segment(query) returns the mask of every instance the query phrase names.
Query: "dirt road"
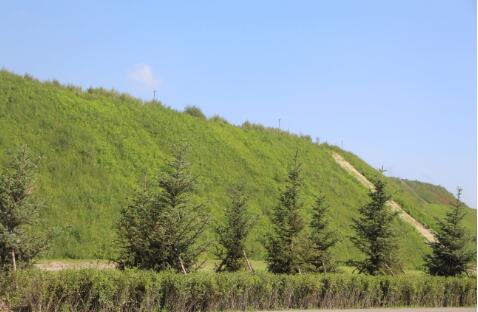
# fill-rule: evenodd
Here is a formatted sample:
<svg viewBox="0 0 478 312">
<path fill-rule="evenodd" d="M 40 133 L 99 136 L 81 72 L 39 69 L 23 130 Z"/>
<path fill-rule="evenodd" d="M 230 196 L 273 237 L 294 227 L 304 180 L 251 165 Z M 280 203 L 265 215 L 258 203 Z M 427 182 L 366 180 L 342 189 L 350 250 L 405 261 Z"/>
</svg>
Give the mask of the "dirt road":
<svg viewBox="0 0 478 312">
<path fill-rule="evenodd" d="M 451 307 L 453 308 L 382 308 L 360 309 L 356 309 L 334 310 L 288 310 L 286 311 L 293 312 L 473 312 L 477 311 L 476 307 L 457 308 Z M 281 312 L 279 311 L 268 311 L 271 312 Z"/>
<path fill-rule="evenodd" d="M 47 271 L 58 271 L 68 269 L 110 269 L 115 268 L 114 263 L 103 260 L 79 260 L 77 261 L 59 260 L 58 261 L 54 260 L 52 261 L 46 260 L 33 264 L 36 268 Z"/>
</svg>

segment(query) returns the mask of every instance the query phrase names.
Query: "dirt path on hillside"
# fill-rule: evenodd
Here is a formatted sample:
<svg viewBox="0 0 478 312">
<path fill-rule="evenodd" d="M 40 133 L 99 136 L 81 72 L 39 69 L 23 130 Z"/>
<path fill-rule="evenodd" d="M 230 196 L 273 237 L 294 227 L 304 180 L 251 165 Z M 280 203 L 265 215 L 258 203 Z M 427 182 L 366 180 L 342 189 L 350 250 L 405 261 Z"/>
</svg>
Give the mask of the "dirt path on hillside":
<svg viewBox="0 0 478 312">
<path fill-rule="evenodd" d="M 431 231 L 426 228 L 419 222 L 402 209 L 402 208 L 399 204 L 392 200 L 389 200 L 387 203 L 393 211 L 397 211 L 401 219 L 411 225 L 429 242 L 435 241 L 435 238 Z M 332 152 L 332 155 L 335 161 L 345 170 L 359 181 L 363 185 L 369 189 L 374 189 L 373 184 L 354 167 L 348 162 L 340 155 L 338 153 Z"/>
</svg>

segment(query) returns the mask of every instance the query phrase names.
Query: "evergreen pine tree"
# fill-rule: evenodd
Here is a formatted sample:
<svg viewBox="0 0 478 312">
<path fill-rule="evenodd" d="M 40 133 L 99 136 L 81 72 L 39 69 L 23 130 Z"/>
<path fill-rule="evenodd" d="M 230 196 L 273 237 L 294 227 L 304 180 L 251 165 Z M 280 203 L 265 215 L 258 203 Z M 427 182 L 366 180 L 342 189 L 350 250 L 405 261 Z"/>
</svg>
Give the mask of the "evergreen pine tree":
<svg viewBox="0 0 478 312">
<path fill-rule="evenodd" d="M 153 209 L 153 192 L 151 187 L 145 183 L 143 189 L 137 191 L 126 208 L 122 209 L 120 213 L 120 218 L 117 225 L 118 243 L 120 250 L 120 254 L 117 260 L 121 266 L 144 268 L 154 268 L 157 262 L 164 262 L 163 260 L 159 261 L 154 256 L 154 248 L 150 247 L 151 241 L 148 234 L 153 231 L 156 218 L 150 216 L 155 212 Z"/>
<path fill-rule="evenodd" d="M 307 255 L 308 263 L 311 265 L 314 272 L 319 272 L 324 273 L 336 271 L 336 265 L 332 256 L 330 250 L 338 241 L 336 233 L 329 229 L 329 220 L 328 216 L 329 208 L 326 204 L 324 196 L 318 196 L 313 207 L 312 218 L 310 224 L 310 235 L 309 239 L 311 246 L 308 256 Z"/>
<path fill-rule="evenodd" d="M 463 274 L 467 272 L 467 267 L 474 257 L 474 252 L 468 250 L 466 246 L 468 238 L 464 228 L 461 223 L 466 214 L 461 199 L 462 188 L 458 188 L 456 201 L 452 205 L 452 209 L 449 210 L 443 220 L 438 220 L 438 228 L 435 234 L 436 240 L 428 244 L 432 249 L 432 253 L 425 256 L 425 264 L 427 272 L 432 275 L 449 276 L 454 276 Z"/>
<path fill-rule="evenodd" d="M 398 246 L 394 232 L 392 228 L 392 222 L 396 216 L 386 204 L 390 197 L 386 192 L 384 182 L 379 179 L 374 181 L 374 190 L 369 191 L 370 202 L 363 206 L 359 210 L 361 216 L 357 219 L 353 219 L 353 223 L 352 228 L 356 231 L 356 236 L 350 238 L 352 242 L 366 257 L 362 260 L 348 262 L 354 266 L 359 273 L 365 273 L 373 275 L 386 274 L 393 274 L 402 270 L 397 255 Z"/>
<path fill-rule="evenodd" d="M 304 226 L 300 213 L 302 205 L 300 201 L 300 193 L 302 185 L 301 170 L 301 165 L 299 162 L 298 155 L 296 152 L 291 169 L 289 170 L 288 177 L 284 190 L 280 196 L 278 204 L 275 206 L 272 217 L 272 230 L 265 244 L 267 255 L 268 271 L 275 273 L 296 273 L 300 272 L 300 267 L 303 262 L 302 257 L 302 246 L 300 238 L 300 234 Z"/>
<path fill-rule="evenodd" d="M 0 271 L 12 269 L 16 270 L 17 266 L 25 266 L 31 263 L 32 259 L 48 246 L 49 235 L 41 231 L 41 227 L 39 223 L 39 206 L 32 195 L 34 190 L 33 181 L 33 177 L 34 171 L 37 165 L 36 161 L 28 151 L 26 147 L 22 147 L 13 158 L 9 165 L 0 173 Z"/>
<path fill-rule="evenodd" d="M 170 162 L 165 170 L 159 174 L 155 188 L 146 186 L 145 190 L 139 192 L 129 206 L 121 212 L 121 216 L 118 226 L 119 241 L 121 250 L 119 260 L 124 266 L 158 270 L 172 269 L 186 273 L 193 268 L 199 255 L 205 250 L 207 244 L 198 242 L 209 222 L 207 211 L 202 204 L 196 204 L 191 198 L 197 181 L 190 171 L 190 165 L 186 159 L 187 146 L 182 145 L 175 149 L 174 159 Z"/>
<path fill-rule="evenodd" d="M 247 212 L 247 200 L 241 187 L 238 187 L 230 193 L 231 204 L 225 209 L 225 223 L 216 228 L 216 232 L 220 246 L 216 255 L 222 260 L 216 270 L 218 272 L 223 271 L 234 272 L 243 269 L 247 264 L 247 256 L 245 246 L 245 241 L 252 226 L 252 223 L 250 217 Z"/>
</svg>

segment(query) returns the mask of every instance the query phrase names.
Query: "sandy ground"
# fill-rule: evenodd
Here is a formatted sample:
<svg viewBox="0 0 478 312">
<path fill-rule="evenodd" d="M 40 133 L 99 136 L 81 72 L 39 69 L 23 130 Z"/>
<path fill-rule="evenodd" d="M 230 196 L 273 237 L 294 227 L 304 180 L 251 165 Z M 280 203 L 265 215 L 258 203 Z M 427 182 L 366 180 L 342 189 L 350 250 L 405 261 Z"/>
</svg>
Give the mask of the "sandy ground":
<svg viewBox="0 0 478 312">
<path fill-rule="evenodd" d="M 393 211 L 398 211 L 400 218 L 414 227 L 426 240 L 430 242 L 435 241 L 435 238 L 431 231 L 426 228 L 419 222 L 403 210 L 399 204 L 392 200 L 387 202 Z M 350 174 L 356 178 L 361 184 L 370 189 L 374 188 L 373 184 L 354 167 L 348 162 L 340 155 L 334 152 L 333 151 L 332 155 L 335 161 L 345 170 Z"/>
<path fill-rule="evenodd" d="M 83 260 L 81 261 L 41 261 L 38 263 L 34 263 L 34 267 L 47 271 L 56 271 L 68 269 L 105 269 L 116 268 L 114 263 L 102 260 L 95 260 L 87 261 Z"/>
</svg>

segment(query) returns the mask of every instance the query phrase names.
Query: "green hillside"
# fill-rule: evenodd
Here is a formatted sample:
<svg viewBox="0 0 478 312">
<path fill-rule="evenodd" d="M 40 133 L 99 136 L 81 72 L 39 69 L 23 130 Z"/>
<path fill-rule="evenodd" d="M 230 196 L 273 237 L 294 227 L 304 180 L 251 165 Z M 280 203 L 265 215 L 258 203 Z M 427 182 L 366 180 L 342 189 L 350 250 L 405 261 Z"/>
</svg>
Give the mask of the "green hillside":
<svg viewBox="0 0 478 312">
<path fill-rule="evenodd" d="M 436 204 L 447 205 L 455 201 L 456 199 L 453 194 L 452 194 L 442 186 L 435 185 L 414 180 L 399 179 L 405 187 L 411 188 L 412 193 L 416 194 L 416 196 L 421 198 L 425 202 L 431 204 Z"/>
<path fill-rule="evenodd" d="M 49 225 L 63 228 L 63 233 L 57 236 L 45 258 L 107 258 L 115 252 L 112 248 L 115 237 L 112 228 L 120 210 L 144 178 L 153 176 L 169 158 L 172 145 L 181 140 L 187 141 L 192 147 L 190 158 L 195 172 L 201 176 L 197 195 L 210 209 L 214 219 L 220 220 L 228 188 L 238 182 L 244 182 L 250 197 L 250 212 L 256 216 L 257 224 L 248 242 L 254 259 L 261 259 L 264 252 L 259 241 L 268 228 L 268 217 L 286 173 L 289 161 L 297 148 L 300 153 L 305 172 L 304 202 L 309 209 L 314 195 L 321 191 L 325 194 L 332 208 L 332 223 L 339 233 L 341 241 L 335 251 L 342 261 L 358 254 L 349 241 L 351 218 L 357 215 L 357 208 L 367 201 L 367 190 L 337 164 L 331 156 L 332 151 L 339 152 L 368 178 L 380 174 L 354 155 L 329 145 L 313 143 L 309 137 L 295 135 L 279 130 L 246 123 L 240 127 L 232 125 L 220 118 L 205 119 L 178 112 L 157 102 L 143 102 L 127 95 L 101 89 L 82 90 L 76 87 L 63 86 L 54 82 L 43 83 L 31 78 L 0 71 L 0 165 L 8 158 L 7 152 L 22 144 L 27 144 L 34 153 L 43 157 L 38 173 L 36 194 L 45 205 L 43 216 Z M 395 199 L 414 217 L 428 226 L 434 227 L 433 217 L 445 211 L 446 207 L 429 200 L 433 195 L 416 195 L 422 193 L 398 180 L 387 178 L 390 191 Z M 401 254 L 410 268 L 419 266 L 427 247 L 417 232 L 407 224 L 397 221 L 395 225 L 401 236 Z M 472 233 L 476 233 L 476 210 L 470 208 L 466 223 Z"/>
<path fill-rule="evenodd" d="M 449 208 L 449 203 L 456 200 L 455 196 L 442 187 L 427 183 L 416 181 L 411 181 L 392 177 L 387 179 L 389 192 L 391 193 L 394 200 L 401 205 L 403 209 L 427 227 L 433 229 L 436 225 L 436 218 L 442 218 L 446 213 Z M 379 175 L 379 172 L 355 155 L 349 152 L 344 151 L 334 146 L 331 148 L 338 152 L 360 172 L 369 179 L 373 179 Z M 476 236 L 476 209 L 467 208 L 467 215 L 464 221 L 464 225 L 466 226 L 472 236 Z"/>
</svg>

